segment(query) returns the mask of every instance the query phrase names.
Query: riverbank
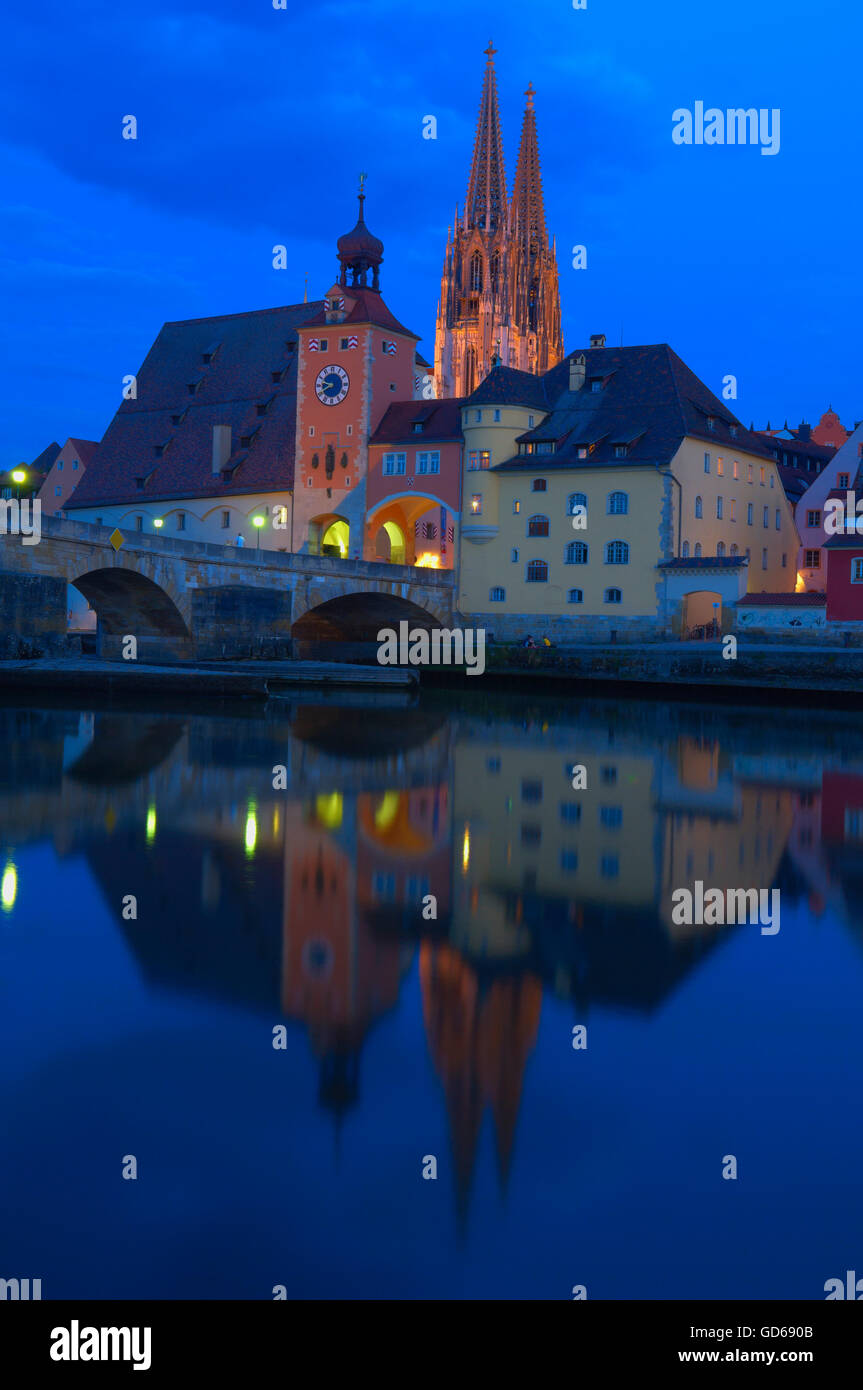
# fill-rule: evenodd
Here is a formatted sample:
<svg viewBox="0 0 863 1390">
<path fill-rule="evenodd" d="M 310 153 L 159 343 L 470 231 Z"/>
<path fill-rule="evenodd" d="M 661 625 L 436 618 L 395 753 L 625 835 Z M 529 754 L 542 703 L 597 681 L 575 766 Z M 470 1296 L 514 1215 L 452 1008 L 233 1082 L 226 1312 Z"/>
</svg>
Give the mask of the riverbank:
<svg viewBox="0 0 863 1390">
<path fill-rule="evenodd" d="M 145 693 L 238 699 L 265 700 L 275 695 L 305 687 L 322 690 L 414 691 L 419 683 L 416 672 L 411 669 L 359 666 L 330 662 L 267 662 L 159 665 L 85 659 L 0 661 L 0 690 L 32 689 L 84 693 L 132 694 Z"/>
</svg>

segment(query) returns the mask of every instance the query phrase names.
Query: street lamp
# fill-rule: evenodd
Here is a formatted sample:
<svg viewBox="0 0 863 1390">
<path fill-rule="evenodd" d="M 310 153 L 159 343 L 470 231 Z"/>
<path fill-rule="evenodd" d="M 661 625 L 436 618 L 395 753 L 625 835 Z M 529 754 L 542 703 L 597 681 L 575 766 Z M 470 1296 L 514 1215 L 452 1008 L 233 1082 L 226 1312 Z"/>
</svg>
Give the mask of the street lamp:
<svg viewBox="0 0 863 1390">
<path fill-rule="evenodd" d="M 153 524 L 155 529 L 161 529 L 164 523 L 162 518 L 155 518 Z"/>
<path fill-rule="evenodd" d="M 260 550 L 260 539 L 261 529 L 265 524 L 265 517 L 257 515 L 252 518 L 253 524 L 257 531 L 257 544 L 256 548 Z"/>
<path fill-rule="evenodd" d="M 16 498 L 20 500 L 20 487 L 22 483 L 26 482 L 27 476 L 26 471 L 20 468 L 14 470 L 11 475 L 13 480 L 16 484 Z"/>
</svg>

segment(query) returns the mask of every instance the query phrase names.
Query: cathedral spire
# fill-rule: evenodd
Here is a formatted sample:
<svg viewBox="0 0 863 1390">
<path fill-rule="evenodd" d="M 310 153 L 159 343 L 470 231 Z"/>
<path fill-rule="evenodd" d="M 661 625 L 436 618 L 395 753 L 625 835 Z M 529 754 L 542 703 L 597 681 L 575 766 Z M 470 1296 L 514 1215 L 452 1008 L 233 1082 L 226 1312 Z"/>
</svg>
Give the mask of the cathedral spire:
<svg viewBox="0 0 863 1390">
<path fill-rule="evenodd" d="M 465 227 L 493 231 L 505 225 L 507 216 L 506 181 L 494 64 L 493 59 L 496 51 L 491 43 L 485 51 L 487 59 L 471 170 L 465 207 Z"/>
<path fill-rule="evenodd" d="M 540 253 L 548 249 L 548 239 L 545 218 L 535 115 L 533 103 L 535 93 L 530 83 L 526 92 L 527 103 L 524 116 L 510 212 L 512 230 L 521 242 L 531 261 Z"/>
</svg>

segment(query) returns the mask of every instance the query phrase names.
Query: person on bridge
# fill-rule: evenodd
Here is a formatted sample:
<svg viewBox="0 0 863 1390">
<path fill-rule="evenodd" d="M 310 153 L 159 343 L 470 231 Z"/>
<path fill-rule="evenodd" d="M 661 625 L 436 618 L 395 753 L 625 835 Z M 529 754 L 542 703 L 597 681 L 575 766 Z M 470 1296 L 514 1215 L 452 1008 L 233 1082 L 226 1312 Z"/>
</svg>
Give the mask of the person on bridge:
<svg viewBox="0 0 863 1390">
<path fill-rule="evenodd" d="M 244 538 L 242 534 L 238 534 L 235 543 L 237 547 L 243 547 L 245 543 Z"/>
</svg>

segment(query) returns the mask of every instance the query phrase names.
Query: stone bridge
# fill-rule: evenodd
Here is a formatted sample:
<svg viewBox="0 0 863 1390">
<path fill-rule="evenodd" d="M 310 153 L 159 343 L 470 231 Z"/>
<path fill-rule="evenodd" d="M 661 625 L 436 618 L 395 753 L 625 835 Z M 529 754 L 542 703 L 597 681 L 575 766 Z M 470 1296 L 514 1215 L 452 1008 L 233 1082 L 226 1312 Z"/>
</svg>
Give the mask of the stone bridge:
<svg viewBox="0 0 863 1390">
<path fill-rule="evenodd" d="M 66 649 L 67 584 L 74 584 L 98 615 L 101 654 L 118 655 L 127 634 L 137 638 L 139 659 L 180 658 L 206 659 L 290 656 L 303 642 L 374 642 L 378 629 L 406 619 L 418 627 L 452 626 L 453 574 L 446 571 L 235 547 L 122 531 L 123 544 L 116 550 L 111 542 L 113 528 L 44 516 L 40 543 L 31 546 L 15 535 L 0 534 L 0 656 L 18 656 L 22 642 L 36 653 L 57 653 Z"/>
</svg>

